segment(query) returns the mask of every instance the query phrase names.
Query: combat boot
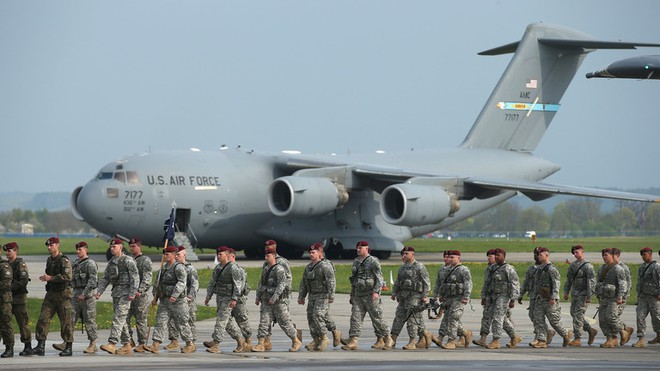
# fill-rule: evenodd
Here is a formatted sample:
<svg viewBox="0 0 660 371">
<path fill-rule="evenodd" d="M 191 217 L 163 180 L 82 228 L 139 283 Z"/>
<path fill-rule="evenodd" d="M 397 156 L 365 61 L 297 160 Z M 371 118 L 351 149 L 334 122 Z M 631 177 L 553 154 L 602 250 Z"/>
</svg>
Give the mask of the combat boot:
<svg viewBox="0 0 660 371">
<path fill-rule="evenodd" d="M 293 335 L 295 336 L 291 338 L 292 342 L 292 345 L 290 349 L 289 348 L 289 352 L 297 352 L 301 346 L 303 344 L 297 335 Z"/>
<path fill-rule="evenodd" d="M 348 340 L 346 344 L 343 346 L 342 347 L 343 350 L 357 350 L 358 348 L 358 337 L 354 336 L 351 336 Z"/>
<path fill-rule="evenodd" d="M 265 351 L 271 351 L 272 349 L 271 337 L 270 335 L 265 337 L 264 347 Z"/>
<path fill-rule="evenodd" d="M 59 356 L 67 357 L 72 356 L 72 342 L 67 342 L 63 351 L 59 353 Z"/>
<path fill-rule="evenodd" d="M 95 340 L 91 340 L 88 346 L 83 352 L 87 354 L 96 353 L 97 351 L 96 341 Z"/>
<path fill-rule="evenodd" d="M 154 341 L 152 345 L 145 345 L 144 348 L 147 351 L 154 354 L 158 354 L 161 343 L 160 341 Z"/>
<path fill-rule="evenodd" d="M 341 339 L 341 332 L 338 330 L 336 329 L 332 331 L 333 341 L 333 347 L 337 347 L 340 343 Z"/>
<path fill-rule="evenodd" d="M 27 356 L 35 354 L 33 352 L 33 350 L 31 344 L 31 342 L 25 342 L 24 345 L 24 350 L 19 353 L 20 356 Z"/>
<path fill-rule="evenodd" d="M 35 355 L 42 356 L 46 355 L 45 354 L 45 340 L 40 340 L 37 342 L 37 346 L 34 348 L 32 353 Z"/>
<path fill-rule="evenodd" d="M 539 340 L 537 339 L 532 340 L 529 344 L 529 346 L 533 346 L 532 347 L 536 344 L 537 344 Z"/>
<path fill-rule="evenodd" d="M 56 343 L 52 344 L 53 348 L 59 351 L 64 351 L 66 344 L 67 343 L 64 342 L 60 343 Z"/>
<path fill-rule="evenodd" d="M 12 343 L 11 345 L 7 345 L 5 350 L 0 356 L 0 358 L 9 358 L 14 356 L 14 346 Z"/>
<path fill-rule="evenodd" d="M 305 349 L 309 351 L 311 351 L 315 350 L 318 345 L 318 338 L 316 337 L 314 337 L 311 342 L 306 345 L 305 344 Z"/>
<path fill-rule="evenodd" d="M 314 350 L 320 351 L 324 351 L 327 347 L 329 344 L 329 340 L 325 334 L 318 338 L 317 346 Z"/>
<path fill-rule="evenodd" d="M 146 351 L 145 348 L 145 344 L 143 343 L 139 343 L 137 347 L 133 350 L 136 352 L 140 353 L 144 353 Z"/>
<path fill-rule="evenodd" d="M 220 343 L 214 340 L 215 341 L 208 342 L 204 342 L 204 346 L 208 349 L 205 350 L 210 353 L 219 353 L 221 352 L 219 344 L 221 344 Z"/>
<path fill-rule="evenodd" d="M 253 344 L 252 346 L 251 338 L 250 337 L 246 337 L 248 338 L 245 338 L 243 352 L 250 352 L 252 348 Z"/>
<path fill-rule="evenodd" d="M 577 338 L 568 343 L 568 346 L 577 347 L 581 347 L 582 343 L 581 344 L 581 339 Z"/>
<path fill-rule="evenodd" d="M 473 340 L 473 344 L 483 347 L 484 347 L 488 344 L 486 342 L 487 338 L 487 334 L 480 334 L 480 339 L 476 340 Z"/>
<path fill-rule="evenodd" d="M 444 349 L 448 349 L 453 350 L 451 349 L 456 349 L 456 346 L 454 340 L 451 340 L 451 339 L 446 342 L 448 343 L 442 344 L 441 343 L 441 347 Z"/>
<path fill-rule="evenodd" d="M 395 343 L 395 342 L 391 335 L 386 335 L 384 338 L 384 345 L 382 349 L 385 350 L 389 350 L 393 348 Z"/>
<path fill-rule="evenodd" d="M 133 351 L 129 341 L 121 347 L 122 348 L 116 349 L 115 354 L 120 355 L 132 355 Z"/>
<path fill-rule="evenodd" d="M 243 352 L 245 348 L 245 341 L 242 337 L 238 337 L 240 338 L 236 339 L 237 345 L 235 349 L 232 351 L 235 353 Z"/>
<path fill-rule="evenodd" d="M 409 339 L 409 343 L 402 347 L 402 349 L 407 350 L 413 350 L 417 349 L 416 344 L 416 338 L 414 337 L 410 337 Z"/>
<path fill-rule="evenodd" d="M 302 342 L 303 334 L 303 333 L 301 329 L 297 329 L 296 332 L 296 336 L 300 342 Z"/>
<path fill-rule="evenodd" d="M 473 336 L 473 332 L 470 330 L 464 329 L 463 332 L 462 341 L 463 339 L 464 343 L 463 347 L 467 348 L 472 342 Z"/>
<path fill-rule="evenodd" d="M 642 348 L 646 347 L 646 341 L 644 337 L 639 337 L 639 340 L 633 344 L 632 343 L 632 347 L 638 348 Z"/>
<path fill-rule="evenodd" d="M 546 341 L 539 340 L 533 345 L 532 346 L 533 348 L 540 349 L 547 348 L 548 344 Z"/>
<path fill-rule="evenodd" d="M 444 336 L 440 335 L 438 337 L 432 336 L 432 342 L 438 346 L 438 347 L 442 347 L 442 343 Z"/>
<path fill-rule="evenodd" d="M 547 331 L 547 335 L 546 339 L 547 339 L 546 341 L 548 345 L 552 343 L 552 340 L 556 333 L 557 332 L 551 329 L 548 329 Z"/>
<path fill-rule="evenodd" d="M 587 332 L 589 332 L 588 345 L 592 345 L 598 332 L 596 329 L 592 328 Z"/>
<path fill-rule="evenodd" d="M 265 350 L 265 338 L 258 338 L 258 343 L 257 345 L 252 347 L 251 350 L 253 352 L 264 352 Z"/>
<path fill-rule="evenodd" d="M 616 338 L 609 336 L 605 337 L 607 338 L 606 342 L 601 344 L 600 347 L 603 348 L 611 348 L 616 347 Z"/>
<path fill-rule="evenodd" d="M 382 337 L 378 337 L 377 341 L 370 347 L 373 349 L 380 349 L 382 350 L 384 346 L 384 341 Z"/>
<path fill-rule="evenodd" d="M 567 347 L 569 343 L 571 340 L 573 333 L 572 331 L 567 331 L 567 332 L 563 338 L 562 348 L 563 347 Z"/>
<path fill-rule="evenodd" d="M 655 338 L 649 341 L 648 344 L 655 344 L 660 343 L 660 333 L 658 333 Z"/>
<path fill-rule="evenodd" d="M 422 335 L 419 337 L 423 337 L 424 339 L 424 346 L 422 347 L 416 347 L 419 349 L 423 349 L 421 348 L 427 349 L 429 348 L 432 342 L 433 335 L 428 331 L 424 331 Z"/>
<path fill-rule="evenodd" d="M 177 351 L 180 349 L 178 339 L 174 338 L 176 339 L 169 339 L 172 341 L 167 345 L 163 348 L 169 351 Z"/>
<path fill-rule="evenodd" d="M 418 340 L 415 344 L 415 348 L 418 349 L 426 349 L 427 347 L 426 340 L 426 336 L 425 338 L 424 334 L 420 334 Z"/>
<path fill-rule="evenodd" d="M 396 347 L 396 343 L 398 336 L 399 335 L 395 335 L 391 334 L 390 337 L 391 335 L 392 344 L 391 349 L 394 349 Z"/>
<path fill-rule="evenodd" d="M 500 347 L 499 338 L 493 338 L 490 343 L 486 344 L 485 347 L 485 348 L 490 349 L 499 349 Z"/>
<path fill-rule="evenodd" d="M 185 346 L 181 349 L 181 353 L 192 353 L 196 351 L 196 345 L 191 341 L 187 341 Z"/>
<path fill-rule="evenodd" d="M 624 328 L 620 333 L 621 338 L 620 343 L 619 345 L 623 346 L 624 345 L 629 341 L 633 331 L 628 331 L 629 329 L 632 330 L 632 328 Z"/>
<path fill-rule="evenodd" d="M 516 334 L 512 339 L 511 337 L 511 341 L 508 343 L 506 345 L 507 348 L 514 348 L 522 341 L 522 337 L 521 336 Z"/>
<path fill-rule="evenodd" d="M 109 353 L 110 354 L 115 354 L 116 352 L 116 348 L 115 343 L 111 342 L 107 343 L 109 344 L 102 345 L 101 344 L 100 349 Z"/>
</svg>

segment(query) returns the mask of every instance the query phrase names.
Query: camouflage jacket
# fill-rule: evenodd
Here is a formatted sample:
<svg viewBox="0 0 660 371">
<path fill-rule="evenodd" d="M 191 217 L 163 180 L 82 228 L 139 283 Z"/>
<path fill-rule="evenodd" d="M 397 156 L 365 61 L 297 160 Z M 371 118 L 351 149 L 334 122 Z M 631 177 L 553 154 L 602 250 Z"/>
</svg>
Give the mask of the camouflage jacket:
<svg viewBox="0 0 660 371">
<path fill-rule="evenodd" d="M 329 260 L 323 259 L 314 264 L 315 263 L 310 263 L 305 267 L 299 289 L 299 300 L 304 298 L 308 295 L 316 297 L 321 297 L 330 300 L 334 300 L 334 296 L 336 288 L 336 282 L 334 266 L 332 264 Z"/>
<path fill-rule="evenodd" d="M 267 265 L 263 270 L 257 291 L 257 299 L 263 302 L 267 302 L 271 300 L 275 302 L 280 301 L 278 300 L 289 298 L 286 296 L 287 284 L 286 270 L 282 264 L 276 264 L 271 267 Z"/>
<path fill-rule="evenodd" d="M 459 264 L 460 265 L 448 267 L 441 282 L 436 282 L 436 290 L 439 294 L 438 296 L 443 299 L 461 299 L 469 300 L 470 298 L 473 286 L 470 270 L 466 266 Z M 439 283 L 439 288 L 437 287 Z"/>
<path fill-rule="evenodd" d="M 409 264 L 402 264 L 399 269 L 392 291 L 393 296 L 404 298 L 415 296 L 427 297 L 430 290 L 430 278 L 427 270 L 423 264 L 415 260 Z"/>
<path fill-rule="evenodd" d="M 595 271 L 593 265 L 585 260 L 581 261 L 576 260 L 570 264 L 568 270 L 564 287 L 564 294 L 567 295 L 571 293 L 573 297 L 579 297 L 583 296 L 590 297 L 594 294 L 596 279 Z"/>
<path fill-rule="evenodd" d="M 23 259 L 18 256 L 14 261 L 9 263 L 13 272 L 13 282 L 11 288 L 13 299 L 13 304 L 21 304 L 25 303 L 25 296 L 28 292 L 27 287 L 28 283 L 30 280 L 27 266 Z M 17 302 L 18 299 L 22 302 Z"/>
<path fill-rule="evenodd" d="M 60 254 L 54 257 L 50 256 L 47 258 L 45 273 L 48 275 L 52 276 L 52 279 L 46 283 L 46 291 L 63 292 L 68 288 L 72 279 L 72 269 L 70 260 L 64 255 L 60 253 Z"/>
<path fill-rule="evenodd" d="M 128 255 L 122 254 L 120 257 L 114 256 L 108 263 L 105 269 L 103 278 L 99 282 L 97 293 L 102 294 L 110 283 L 112 285 L 112 297 L 135 296 L 138 289 L 139 282 L 139 275 L 137 266 L 135 260 Z"/>
<path fill-rule="evenodd" d="M 72 277 L 73 295 L 76 296 L 83 295 L 87 298 L 95 295 L 98 284 L 98 267 L 95 261 L 89 258 L 76 259 L 73 264 L 73 279 Z"/>
<path fill-rule="evenodd" d="M 519 279 L 514 267 L 506 263 L 500 264 L 493 264 L 488 266 L 484 279 L 484 285 L 482 291 L 482 298 L 495 297 L 502 295 L 506 296 L 510 301 L 518 298 L 520 293 L 520 286 Z"/>
<path fill-rule="evenodd" d="M 619 262 L 618 264 L 620 265 L 623 270 L 625 274 L 626 285 L 625 288 L 623 295 L 624 295 L 624 299 L 627 299 L 629 297 L 632 287 L 632 277 L 631 272 L 629 268 L 625 263 Z"/>
<path fill-rule="evenodd" d="M 165 263 L 158 274 L 157 284 L 154 287 L 154 296 L 161 298 L 170 298 L 168 297 L 180 298 L 185 297 L 187 293 L 187 270 L 184 264 L 177 262 L 171 263 L 173 264 Z"/>
<path fill-rule="evenodd" d="M 240 298 L 244 283 L 243 273 L 244 271 L 235 263 L 229 262 L 223 266 L 220 264 L 216 265 L 208 285 L 206 299 L 210 300 L 215 293 L 219 297 L 228 297 L 232 300 L 237 300 Z"/>
<path fill-rule="evenodd" d="M 144 295 L 148 293 L 151 286 L 153 277 L 152 266 L 152 261 L 147 255 L 141 254 L 134 258 L 138 269 L 139 281 L 138 287 L 137 291 L 142 295 Z"/>
<path fill-rule="evenodd" d="M 597 278 L 597 282 L 595 288 L 595 292 L 599 300 L 606 299 L 615 300 L 613 299 L 624 298 L 625 291 L 627 286 L 626 275 L 622 267 L 618 264 L 608 265 L 605 264 L 600 267 Z"/>
<path fill-rule="evenodd" d="M 381 267 L 377 258 L 371 255 L 369 255 L 363 259 L 357 258 L 354 259 L 352 267 L 352 274 L 349 278 L 351 285 L 351 296 L 370 296 L 374 293 L 380 294 L 384 281 L 382 274 Z"/>
<path fill-rule="evenodd" d="M 642 263 L 639 268 L 638 273 L 638 281 L 636 287 L 637 292 L 638 296 L 645 295 L 657 296 L 660 295 L 660 266 L 655 260 L 650 263 Z"/>
<path fill-rule="evenodd" d="M 440 267 L 437 274 L 434 288 L 433 293 L 434 297 L 438 298 L 442 297 L 441 293 L 440 292 L 440 288 L 445 280 L 447 275 L 449 272 L 451 267 L 449 265 L 445 264 L 444 266 Z"/>
<path fill-rule="evenodd" d="M 284 294 L 288 298 L 290 294 L 292 289 L 292 274 L 289 261 L 285 258 L 277 254 L 276 259 L 276 264 L 280 265 L 284 268 L 285 272 L 286 282 L 286 288 Z M 265 261 L 262 266 L 262 269 L 268 269 L 268 265 Z"/>
<path fill-rule="evenodd" d="M 548 263 L 539 265 L 534 275 L 534 280 L 533 282 L 534 290 L 532 294 L 535 299 L 551 300 L 549 299 L 559 300 L 560 280 L 560 275 L 558 270 L 552 263 L 548 262 Z"/>
<path fill-rule="evenodd" d="M 10 265 L 7 261 L 0 257 L 0 303 L 12 303 L 12 291 L 13 273 Z"/>
<path fill-rule="evenodd" d="M 533 292 L 533 278 L 535 273 L 538 266 L 538 265 L 534 264 L 529 267 L 525 275 L 523 282 L 521 286 L 520 293 L 519 297 L 522 298 L 526 293 L 530 293 L 530 299 L 534 298 L 531 298 L 531 293 Z"/>
<path fill-rule="evenodd" d="M 195 299 L 199 290 L 199 275 L 197 269 L 190 262 L 186 262 L 185 265 L 187 271 L 186 290 L 186 296 L 190 298 Z"/>
</svg>

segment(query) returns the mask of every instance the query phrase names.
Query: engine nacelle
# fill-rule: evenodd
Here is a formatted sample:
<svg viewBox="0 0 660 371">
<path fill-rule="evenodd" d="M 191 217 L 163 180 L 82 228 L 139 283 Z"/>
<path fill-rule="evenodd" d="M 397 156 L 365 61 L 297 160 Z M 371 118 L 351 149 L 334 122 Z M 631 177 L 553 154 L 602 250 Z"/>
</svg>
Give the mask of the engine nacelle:
<svg viewBox="0 0 660 371">
<path fill-rule="evenodd" d="M 386 222 L 396 225 L 413 226 L 418 226 L 438 223 L 458 210 L 458 204 L 445 189 L 439 186 L 411 184 L 398 184 L 387 187 L 382 193 L 380 207 L 381 213 Z"/>
<path fill-rule="evenodd" d="M 309 177 L 287 176 L 276 179 L 272 182 L 269 188 L 269 192 L 268 201 L 270 210 L 274 215 L 279 216 L 305 217 L 322 215 L 332 211 L 348 201 L 348 194 L 344 186 L 336 184 L 327 178 L 317 177 Z"/>
</svg>

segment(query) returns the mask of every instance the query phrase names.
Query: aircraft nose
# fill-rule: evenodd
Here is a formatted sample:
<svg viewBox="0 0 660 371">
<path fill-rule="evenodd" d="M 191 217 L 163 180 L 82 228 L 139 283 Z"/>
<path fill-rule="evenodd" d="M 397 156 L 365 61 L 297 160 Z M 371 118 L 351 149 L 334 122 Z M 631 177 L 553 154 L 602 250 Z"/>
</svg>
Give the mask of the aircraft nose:
<svg viewBox="0 0 660 371">
<path fill-rule="evenodd" d="M 79 220 L 84 221 L 91 225 L 98 219 L 95 212 L 95 205 L 98 209 L 98 204 L 102 198 L 98 196 L 101 191 L 100 188 L 96 187 L 92 184 L 89 183 L 84 186 L 77 187 L 72 193 L 71 198 L 71 207 L 74 217 Z"/>
<path fill-rule="evenodd" d="M 80 186 L 76 188 L 75 188 L 71 195 L 70 204 L 73 215 L 75 218 L 81 221 L 84 221 L 84 219 L 80 212 L 78 208 L 78 197 L 83 189 L 83 188 L 84 187 Z"/>
</svg>

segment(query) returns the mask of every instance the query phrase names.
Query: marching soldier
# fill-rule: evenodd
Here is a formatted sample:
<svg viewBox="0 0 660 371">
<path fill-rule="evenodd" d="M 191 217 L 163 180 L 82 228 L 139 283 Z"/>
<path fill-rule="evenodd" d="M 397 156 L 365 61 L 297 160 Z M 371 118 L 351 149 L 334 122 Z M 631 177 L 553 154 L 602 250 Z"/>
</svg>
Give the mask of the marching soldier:
<svg viewBox="0 0 660 371">
<path fill-rule="evenodd" d="M 612 248 L 613 257 L 615 262 L 622 268 L 625 274 L 626 285 L 624 293 L 623 302 L 618 305 L 619 319 L 622 315 L 624 310 L 629 296 L 632 289 L 632 276 L 629 267 L 624 263 L 620 261 L 620 257 L 621 251 L 617 248 Z M 627 326 L 621 319 L 623 326 L 623 332 L 626 332 L 628 334 L 621 334 L 621 346 L 625 345 L 631 337 L 634 331 L 633 327 Z"/>
<path fill-rule="evenodd" d="M 192 334 L 192 341 L 195 345 L 197 332 L 196 329 L 197 308 L 196 301 L 196 296 L 199 289 L 199 275 L 197 270 L 191 263 L 186 261 L 186 251 L 184 246 L 178 246 L 175 260 L 179 263 L 185 266 L 187 273 L 185 302 L 189 310 L 189 324 Z M 163 348 L 170 351 L 180 349 L 178 341 L 179 335 L 179 330 L 178 325 L 171 317 L 168 326 L 169 338 L 171 342 Z"/>
<path fill-rule="evenodd" d="M 420 311 L 417 310 L 422 304 L 428 302 L 428 294 L 430 290 L 430 280 L 428 272 L 423 264 L 415 260 L 415 251 L 413 247 L 407 246 L 401 250 L 401 254 L 403 263 L 399 269 L 398 275 L 393 287 L 391 299 L 398 302 L 394 320 L 392 326 L 392 336 L 397 338 L 405 322 L 407 325 L 407 330 L 410 340 L 408 344 L 402 348 L 406 350 L 412 350 L 417 349 L 417 335 L 421 341 L 424 337 L 423 347 L 428 348 L 432 340 L 432 336 L 430 332 L 426 331 L 423 317 Z"/>
<path fill-rule="evenodd" d="M 7 258 L 13 273 L 13 281 L 11 286 L 12 296 L 12 312 L 16 319 L 20 334 L 20 340 L 24 345 L 24 350 L 18 354 L 24 356 L 32 355 L 33 353 L 31 341 L 32 339 L 27 308 L 27 285 L 30 280 L 27 266 L 23 259 L 18 257 L 19 245 L 14 241 L 4 245 L 3 249 L 6 253 Z"/>
<path fill-rule="evenodd" d="M 187 271 L 184 265 L 176 261 L 175 255 L 178 251 L 177 246 L 168 246 L 163 251 L 164 264 L 158 275 L 157 283 L 154 287 L 154 298 L 151 305 L 155 305 L 160 298 L 160 306 L 158 306 L 156 324 L 153 335 L 153 341 L 152 345 L 145 345 L 145 350 L 154 353 L 159 353 L 159 348 L 167 334 L 169 321 L 172 319 L 179 325 L 180 336 L 187 343 L 180 352 L 185 353 L 192 353 L 197 349 L 193 341 L 193 337 L 189 322 L 190 311 L 186 299 L 186 293 Z"/>
<path fill-rule="evenodd" d="M 42 282 L 46 282 L 46 294 L 42 305 L 39 319 L 36 326 L 36 338 L 38 342 L 33 354 L 41 356 L 45 355 L 45 343 L 52 318 L 57 313 L 61 326 L 61 335 L 65 345 L 65 349 L 58 354 L 61 356 L 72 356 L 73 332 L 73 322 L 72 318 L 73 312 L 71 301 L 72 297 L 72 289 L 70 285 L 72 278 L 72 269 L 70 260 L 64 255 L 60 253 L 60 245 L 59 238 L 55 237 L 51 237 L 44 242 L 49 251 L 50 255 L 47 260 L 45 274 L 39 277 Z"/>
<path fill-rule="evenodd" d="M 0 253 L 0 334 L 5 345 L 5 351 L 0 356 L 2 358 L 6 358 L 13 357 L 14 353 L 14 338 L 13 329 L 11 321 L 12 317 L 12 291 L 13 273 L 9 263 L 3 259 Z M 6 250 L 3 245 L 3 249 Z"/>
<path fill-rule="evenodd" d="M 564 287 L 564 300 L 568 299 L 571 292 L 571 305 L 570 312 L 573 319 L 573 331 L 575 338 L 567 344 L 570 346 L 581 346 L 581 336 L 584 329 L 588 334 L 588 345 L 592 344 L 597 333 L 596 329 L 592 328 L 588 321 L 584 317 L 588 305 L 593 295 L 596 282 L 595 271 L 593 265 L 584 259 L 584 253 L 582 245 L 576 245 L 571 247 L 571 251 L 576 259 L 568 268 L 567 277 Z"/>
<path fill-rule="evenodd" d="M 313 340 L 305 348 L 310 351 L 324 351 L 329 344 L 329 341 L 326 335 L 326 330 L 327 326 L 326 319 L 329 318 L 329 309 L 334 300 L 336 281 L 334 268 L 329 260 L 323 259 L 322 252 L 323 248 L 320 243 L 315 243 L 309 247 L 309 253 L 311 262 L 305 267 L 299 289 L 298 304 L 305 305 L 305 297 L 309 295 L 309 299 L 307 307 L 307 317 L 311 335 Z"/>
<path fill-rule="evenodd" d="M 522 305 L 523 297 L 527 292 L 529 295 L 529 300 L 528 315 L 533 325 L 534 322 L 534 308 L 536 302 L 534 292 L 534 276 L 539 265 L 540 265 L 538 247 L 536 247 L 533 252 L 534 264 L 529 267 L 525 275 L 521 288 L 520 295 L 517 302 Z M 546 324 L 546 341 L 547 345 L 550 345 L 556 332 Z M 538 342 L 536 334 L 536 330 L 534 330 L 534 339 L 528 345 L 533 346 Z"/>
<path fill-rule="evenodd" d="M 645 334 L 646 328 L 646 318 L 650 313 L 653 330 L 657 336 L 648 343 L 655 344 L 660 340 L 660 267 L 655 260 L 652 260 L 653 250 L 648 247 L 643 247 L 640 252 L 643 262 L 640 266 L 638 272 L 638 280 L 636 288 L 638 296 L 638 301 L 636 313 L 637 321 L 637 335 L 639 340 L 631 346 L 639 348 L 646 346 Z"/>
<path fill-rule="evenodd" d="M 612 248 L 606 248 L 601 251 L 604 264 L 600 267 L 595 288 L 595 293 L 599 300 L 599 306 L 598 310 L 599 320 L 599 326 L 608 340 L 599 347 L 608 348 L 618 347 L 617 335 L 621 334 L 621 341 L 625 343 L 629 340 L 629 335 L 620 319 L 619 306 L 624 300 L 627 283 L 625 273 L 622 267 L 615 262 L 614 258 Z"/>
<path fill-rule="evenodd" d="M 96 344 L 97 336 L 96 309 L 96 290 L 98 283 L 98 268 L 96 262 L 88 257 L 88 245 L 84 240 L 75 245 L 78 259 L 73 262 L 73 280 L 72 278 L 73 292 L 72 305 L 74 310 L 73 325 L 77 322 L 78 318 L 80 318 L 86 329 L 88 339 L 90 342 L 84 353 L 96 353 L 97 349 Z"/>
<path fill-rule="evenodd" d="M 484 347 L 488 344 L 486 341 L 487 337 L 491 330 L 492 320 L 492 313 L 490 310 L 490 305 L 483 305 L 482 316 L 480 330 L 480 339 L 473 340 L 473 344 Z M 491 265 L 495 264 L 495 255 L 496 249 L 491 249 L 486 252 L 487 260 L 487 265 L 484 276 L 486 276 Z M 483 284 L 481 293 L 482 303 L 484 302 L 483 298 L 487 298 L 488 293 L 485 291 L 486 287 L 485 283 Z M 448 265 L 447 250 L 444 254 L 445 263 L 444 270 Z M 437 275 L 439 280 L 442 272 L 442 268 Z M 436 290 L 438 286 L 436 281 Z"/>
<path fill-rule="evenodd" d="M 144 347 L 147 341 L 148 331 L 149 291 L 151 286 L 153 273 L 152 272 L 152 260 L 146 255 L 142 253 L 141 239 L 137 238 L 132 238 L 129 242 L 130 253 L 135 261 L 138 270 L 139 282 L 135 298 L 130 303 L 129 312 L 127 318 L 125 331 L 128 331 L 129 342 L 134 343 L 132 336 L 133 332 L 131 326 L 131 318 L 135 318 L 135 325 L 137 334 L 138 344 L 133 351 L 141 353 L 145 352 Z"/>
<path fill-rule="evenodd" d="M 236 305 L 231 311 L 232 321 L 236 323 L 236 326 L 228 326 L 227 329 L 228 334 L 237 342 L 237 346 L 232 352 L 250 352 L 252 348 L 252 344 L 251 340 L 252 334 L 252 329 L 249 321 L 247 303 L 248 295 L 250 291 L 250 287 L 247 281 L 247 272 L 240 266 L 236 262 L 236 256 L 234 248 L 229 248 L 228 252 L 230 261 L 238 266 L 240 275 L 238 279 L 238 283 L 242 289 L 241 290 Z"/>
<path fill-rule="evenodd" d="M 95 299 L 99 299 L 108 286 L 112 283 L 112 289 L 111 294 L 113 301 L 113 306 L 114 314 L 108 344 L 102 345 L 100 349 L 112 354 L 132 354 L 132 349 L 128 333 L 125 329 L 131 301 L 135 299 L 138 288 L 139 280 L 139 275 L 137 266 L 134 259 L 127 255 L 123 254 L 123 241 L 119 239 L 112 239 L 109 244 L 113 256 L 106 266 L 104 275 L 99 284 Z M 120 340 L 123 346 L 117 350 L 116 345 Z"/>
<path fill-rule="evenodd" d="M 292 288 L 292 275 L 289 262 L 288 260 L 277 253 L 277 243 L 274 239 L 270 239 L 265 242 L 265 249 L 270 248 L 275 250 L 276 263 L 280 265 L 285 269 L 286 279 L 286 287 L 283 295 L 286 299 L 287 311 L 290 301 L 289 300 Z M 269 351 L 273 348 L 270 340 L 272 332 L 272 328 L 270 325 L 268 329 L 268 334 L 265 339 L 265 350 Z M 297 335 L 300 341 L 302 339 L 302 332 L 299 330 L 297 330 Z M 267 269 L 267 264 L 265 261 L 261 269 Z"/>
</svg>

